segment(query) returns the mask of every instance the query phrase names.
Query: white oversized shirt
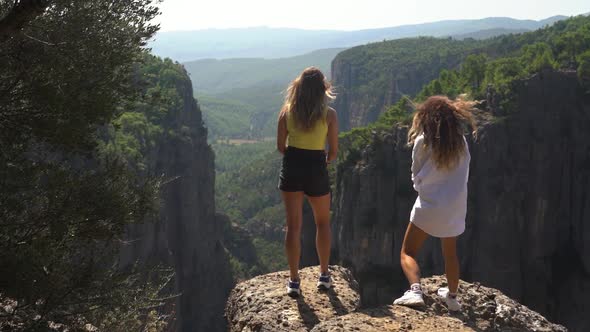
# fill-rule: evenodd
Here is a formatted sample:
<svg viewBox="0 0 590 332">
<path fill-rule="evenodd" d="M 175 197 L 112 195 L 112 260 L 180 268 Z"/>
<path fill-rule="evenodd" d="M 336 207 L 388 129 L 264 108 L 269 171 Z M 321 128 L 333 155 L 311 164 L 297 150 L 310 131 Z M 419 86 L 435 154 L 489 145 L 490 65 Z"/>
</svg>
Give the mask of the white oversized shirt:
<svg viewBox="0 0 590 332">
<path fill-rule="evenodd" d="M 410 221 L 427 233 L 432 236 L 441 238 L 458 236 L 464 232 L 467 207 L 467 185 L 469 172 L 470 154 L 466 140 L 464 140 L 466 146 L 465 153 L 453 169 L 447 170 L 438 170 L 432 158 L 432 151 L 424 145 L 424 138 L 421 134 L 415 141 L 412 154 L 412 180 L 414 184 L 414 189 L 418 192 L 418 196 L 411 212 Z"/>
</svg>

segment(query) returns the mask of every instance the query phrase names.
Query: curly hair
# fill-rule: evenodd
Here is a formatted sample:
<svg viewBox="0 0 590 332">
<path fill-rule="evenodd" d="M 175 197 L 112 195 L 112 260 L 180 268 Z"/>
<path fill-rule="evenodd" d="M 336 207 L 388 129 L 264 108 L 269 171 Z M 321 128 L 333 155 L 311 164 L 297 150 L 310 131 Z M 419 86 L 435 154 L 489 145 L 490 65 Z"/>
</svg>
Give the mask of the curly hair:
<svg viewBox="0 0 590 332">
<path fill-rule="evenodd" d="M 477 102 L 473 101 L 467 101 L 461 96 L 454 101 L 445 96 L 432 96 L 424 102 L 416 107 L 416 111 L 413 118 L 413 123 L 408 133 L 408 144 L 413 145 L 417 137 L 423 134 L 426 148 L 432 149 L 432 154 L 435 165 L 439 169 L 452 169 L 460 159 L 466 148 L 463 137 L 466 124 L 470 126 L 475 135 L 477 128 L 473 114 L 471 112 L 474 108 Z"/>
</svg>

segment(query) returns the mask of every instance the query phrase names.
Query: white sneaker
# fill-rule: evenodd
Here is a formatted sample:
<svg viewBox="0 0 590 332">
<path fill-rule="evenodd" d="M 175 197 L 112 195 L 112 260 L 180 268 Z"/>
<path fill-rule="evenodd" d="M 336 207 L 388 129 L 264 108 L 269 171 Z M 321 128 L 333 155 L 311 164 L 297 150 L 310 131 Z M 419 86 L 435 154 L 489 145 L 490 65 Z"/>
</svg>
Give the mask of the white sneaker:
<svg viewBox="0 0 590 332">
<path fill-rule="evenodd" d="M 409 290 L 405 292 L 403 296 L 395 300 L 394 303 L 396 305 L 401 305 L 411 307 L 418 307 L 423 306 L 425 305 L 422 294 L 422 291 L 417 291 Z"/>
<path fill-rule="evenodd" d="M 462 308 L 461 304 L 458 302 L 457 298 L 452 298 L 454 297 L 449 296 L 449 289 L 446 287 L 445 287 L 438 289 L 437 294 L 441 297 L 442 297 L 445 302 L 447 306 L 449 311 L 460 311 Z"/>
<path fill-rule="evenodd" d="M 301 292 L 300 287 L 300 282 L 298 281 L 294 281 L 288 280 L 287 286 L 286 287 L 287 295 L 294 298 L 299 296 Z"/>
<path fill-rule="evenodd" d="M 318 280 L 317 284 L 317 288 L 320 290 L 329 290 L 332 286 L 332 282 L 331 277 L 329 274 L 325 275 L 326 274 L 321 274 Z"/>
</svg>

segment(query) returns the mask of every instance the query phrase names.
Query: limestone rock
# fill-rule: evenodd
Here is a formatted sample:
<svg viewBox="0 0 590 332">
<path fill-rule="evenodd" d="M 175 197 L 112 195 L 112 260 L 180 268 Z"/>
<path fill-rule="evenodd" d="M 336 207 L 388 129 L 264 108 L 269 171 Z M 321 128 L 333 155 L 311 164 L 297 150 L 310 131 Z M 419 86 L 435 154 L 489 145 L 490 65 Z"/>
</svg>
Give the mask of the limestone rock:
<svg viewBox="0 0 590 332">
<path fill-rule="evenodd" d="M 289 276 L 288 270 L 259 276 L 239 284 L 232 291 L 227 302 L 226 315 L 230 332 L 238 332 L 257 331 L 261 332 L 296 331 L 308 331 L 322 321 L 328 320 L 334 317 L 352 312 L 359 307 L 359 300 L 358 287 L 356 281 L 348 270 L 338 266 L 332 266 L 331 271 L 334 284 L 334 288 L 327 292 L 321 292 L 316 289 L 316 284 L 319 273 L 319 267 L 311 267 L 300 270 L 300 274 L 302 295 L 298 299 L 293 299 L 286 295 L 286 282 Z"/>
<path fill-rule="evenodd" d="M 331 270 L 335 285 L 334 289 L 328 292 L 320 292 L 315 289 L 315 282 L 319 271 L 317 267 L 304 268 L 301 273 L 303 296 L 297 299 L 289 298 L 285 292 L 285 281 L 288 276 L 287 271 L 263 275 L 241 283 L 234 288 L 227 302 L 226 313 L 230 332 L 263 331 L 308 331 L 317 332 L 358 331 L 367 332 L 412 331 L 514 331 L 563 332 L 568 331 L 562 326 L 553 324 L 537 313 L 509 298 L 499 291 L 476 284 L 462 282 L 460 288 L 460 299 L 463 304 L 463 311 L 459 313 L 449 313 L 443 302 L 436 294 L 438 288 L 446 286 L 446 278 L 439 276 L 422 279 L 426 307 L 420 310 L 392 305 L 360 309 L 357 283 L 348 269 L 332 265 Z"/>
<path fill-rule="evenodd" d="M 367 125 L 377 120 L 389 105 L 393 105 L 406 95 L 413 96 L 420 92 L 424 86 L 437 77 L 439 72 L 444 69 L 456 68 L 468 53 L 460 51 L 463 47 L 460 41 L 452 41 L 432 38 L 427 41 L 422 39 L 400 39 L 354 47 L 339 53 L 332 62 L 332 81 L 338 94 L 333 106 L 339 113 L 339 126 L 342 131 L 347 131 L 353 128 Z M 433 48 L 445 48 L 449 53 L 444 57 L 440 57 L 438 53 L 429 51 Z M 413 59 L 400 60 L 410 53 L 415 54 Z"/>
<path fill-rule="evenodd" d="M 161 264 L 172 267 L 175 273 L 175 279 L 170 286 L 170 293 L 179 295 L 173 303 L 168 303 L 165 311 L 174 316 L 168 329 L 182 331 L 222 331 L 225 327 L 223 316 L 225 300 L 233 284 L 232 274 L 223 244 L 223 225 L 217 221 L 215 213 L 214 188 L 215 179 L 214 166 L 214 154 L 207 142 L 207 130 L 203 125 L 201 112 L 194 98 L 190 78 L 186 74 L 184 79 L 178 82 L 176 91 L 181 97 L 183 102 L 181 107 L 170 110 L 163 123 L 164 130 L 176 133 L 159 141 L 150 153 L 148 168 L 156 175 L 161 176 L 165 182 L 162 186 L 160 217 L 158 222 L 130 225 L 127 230 L 128 244 L 122 247 L 120 255 L 122 264 L 132 264 L 138 261 L 150 264 Z"/>
<path fill-rule="evenodd" d="M 506 332 L 511 331 L 564 332 L 568 330 L 562 326 L 551 323 L 539 314 L 509 298 L 499 291 L 476 284 L 461 282 L 460 299 L 464 309 L 459 313 L 449 313 L 443 301 L 437 294 L 438 287 L 446 287 L 446 278 L 439 276 L 422 279 L 426 308 L 421 310 L 391 305 L 365 309 L 340 317 L 323 322 L 314 327 L 313 332 L 359 331 L 368 332 L 407 331 L 421 331 L 425 332 L 440 331 L 499 331 Z"/>
</svg>

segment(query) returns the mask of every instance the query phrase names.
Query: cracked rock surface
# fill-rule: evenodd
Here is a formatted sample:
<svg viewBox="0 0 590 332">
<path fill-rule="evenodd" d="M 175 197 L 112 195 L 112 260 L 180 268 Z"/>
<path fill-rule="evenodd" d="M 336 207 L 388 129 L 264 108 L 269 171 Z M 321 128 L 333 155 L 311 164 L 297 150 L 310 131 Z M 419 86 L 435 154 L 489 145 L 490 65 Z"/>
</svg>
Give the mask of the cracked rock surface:
<svg viewBox="0 0 590 332">
<path fill-rule="evenodd" d="M 229 297 L 226 308 L 229 331 L 234 332 L 265 331 L 301 331 L 324 332 L 349 331 L 529 331 L 568 331 L 563 326 L 552 323 L 539 314 L 509 298 L 498 290 L 461 281 L 459 297 L 464 309 L 459 313 L 449 313 L 443 301 L 436 294 L 438 288 L 446 286 L 444 275 L 421 279 L 426 306 L 420 310 L 391 305 L 372 308 L 361 308 L 357 282 L 350 271 L 340 266 L 330 266 L 335 288 L 327 292 L 317 291 L 315 285 L 319 272 L 318 266 L 306 268 L 300 271 L 302 296 L 295 299 L 286 296 L 285 287 L 289 272 L 283 271 L 260 276 L 241 283 L 236 286 Z"/>
</svg>

